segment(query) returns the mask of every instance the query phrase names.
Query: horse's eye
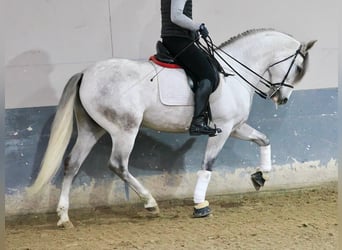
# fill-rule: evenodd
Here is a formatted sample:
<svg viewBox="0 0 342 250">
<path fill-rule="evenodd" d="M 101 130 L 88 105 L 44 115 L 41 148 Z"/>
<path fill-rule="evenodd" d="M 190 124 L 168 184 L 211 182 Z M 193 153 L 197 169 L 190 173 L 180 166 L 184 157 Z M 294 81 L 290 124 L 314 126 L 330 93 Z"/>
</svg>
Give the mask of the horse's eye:
<svg viewBox="0 0 342 250">
<path fill-rule="evenodd" d="M 303 67 L 299 66 L 296 67 L 297 74 L 301 74 L 303 70 Z"/>
<path fill-rule="evenodd" d="M 297 81 L 301 80 L 304 75 L 304 68 L 302 66 L 298 66 L 298 64 L 296 68 L 296 73 L 295 77 L 294 82 L 299 82 Z"/>
</svg>

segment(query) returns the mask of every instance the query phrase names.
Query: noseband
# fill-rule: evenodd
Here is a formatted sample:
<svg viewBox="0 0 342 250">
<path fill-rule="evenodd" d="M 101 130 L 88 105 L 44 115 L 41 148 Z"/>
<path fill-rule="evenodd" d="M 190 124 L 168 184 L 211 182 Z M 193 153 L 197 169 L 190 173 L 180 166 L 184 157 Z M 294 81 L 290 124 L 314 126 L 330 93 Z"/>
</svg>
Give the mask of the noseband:
<svg viewBox="0 0 342 250">
<path fill-rule="evenodd" d="M 301 52 L 302 46 L 301 44 L 298 49 L 297 49 L 295 53 L 277 62 L 272 64 L 265 70 L 269 72 L 271 68 L 281 63 L 291 59 L 292 58 L 293 58 L 289 67 L 281 82 L 277 83 L 272 83 L 269 81 L 267 81 L 267 84 L 262 81 L 260 81 L 268 87 L 271 88 L 271 87 L 275 87 L 275 90 L 270 96 L 271 99 L 281 87 L 295 88 L 293 86 L 285 83 L 291 70 L 298 55 L 302 56 L 303 60 L 305 59 L 305 55 Z M 265 80 L 263 77 L 262 80 Z M 269 84 L 270 86 L 266 85 Z"/>
</svg>

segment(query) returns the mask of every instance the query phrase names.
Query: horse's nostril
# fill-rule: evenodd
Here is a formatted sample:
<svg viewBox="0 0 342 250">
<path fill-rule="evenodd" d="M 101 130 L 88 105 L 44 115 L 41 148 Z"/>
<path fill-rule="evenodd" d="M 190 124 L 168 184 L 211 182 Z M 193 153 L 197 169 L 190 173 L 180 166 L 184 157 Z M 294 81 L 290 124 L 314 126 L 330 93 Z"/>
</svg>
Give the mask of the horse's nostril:
<svg viewBox="0 0 342 250">
<path fill-rule="evenodd" d="M 284 104 L 286 104 L 288 100 L 288 98 L 284 98 L 282 102 Z"/>
</svg>

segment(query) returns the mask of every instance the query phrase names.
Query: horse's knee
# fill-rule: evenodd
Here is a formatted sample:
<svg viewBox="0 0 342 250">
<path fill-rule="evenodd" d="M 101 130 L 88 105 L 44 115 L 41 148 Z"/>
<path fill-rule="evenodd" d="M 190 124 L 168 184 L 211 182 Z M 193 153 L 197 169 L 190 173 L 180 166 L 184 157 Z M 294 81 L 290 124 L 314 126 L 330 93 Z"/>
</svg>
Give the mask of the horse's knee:
<svg viewBox="0 0 342 250">
<path fill-rule="evenodd" d="M 261 146 L 266 146 L 270 145 L 270 141 L 268 137 L 265 136 L 263 139 L 263 145 Z"/>
<path fill-rule="evenodd" d="M 261 146 L 268 146 L 270 144 L 270 140 L 265 136 L 261 137 L 251 140 L 254 142 L 258 145 Z"/>
</svg>

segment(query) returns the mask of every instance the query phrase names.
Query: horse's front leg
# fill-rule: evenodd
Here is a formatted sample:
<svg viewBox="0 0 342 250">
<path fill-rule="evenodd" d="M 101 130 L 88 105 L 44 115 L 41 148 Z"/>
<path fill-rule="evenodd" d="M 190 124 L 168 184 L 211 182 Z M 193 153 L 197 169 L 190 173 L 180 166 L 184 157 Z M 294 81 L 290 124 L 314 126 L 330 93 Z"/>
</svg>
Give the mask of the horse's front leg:
<svg viewBox="0 0 342 250">
<path fill-rule="evenodd" d="M 270 172 L 272 168 L 271 161 L 271 146 L 269 140 L 266 135 L 265 135 L 248 125 L 248 124 L 244 123 L 235 130 L 232 134 L 233 137 L 243 140 L 255 142 L 260 148 L 260 166 L 255 173 L 251 175 L 251 179 L 256 190 L 259 190 L 264 184 L 267 178 L 263 174 Z"/>
<path fill-rule="evenodd" d="M 207 190 L 211 177 L 212 168 L 217 156 L 221 150 L 223 146 L 230 134 L 232 126 L 231 125 L 221 126 L 223 132 L 215 137 L 209 137 L 204 158 L 202 165 L 202 169 L 196 174 L 198 175 L 197 182 L 195 187 L 194 196 L 194 209 L 193 216 L 196 218 L 205 217 L 209 215 L 211 211 L 209 206 L 209 202 L 205 199 Z"/>
</svg>

